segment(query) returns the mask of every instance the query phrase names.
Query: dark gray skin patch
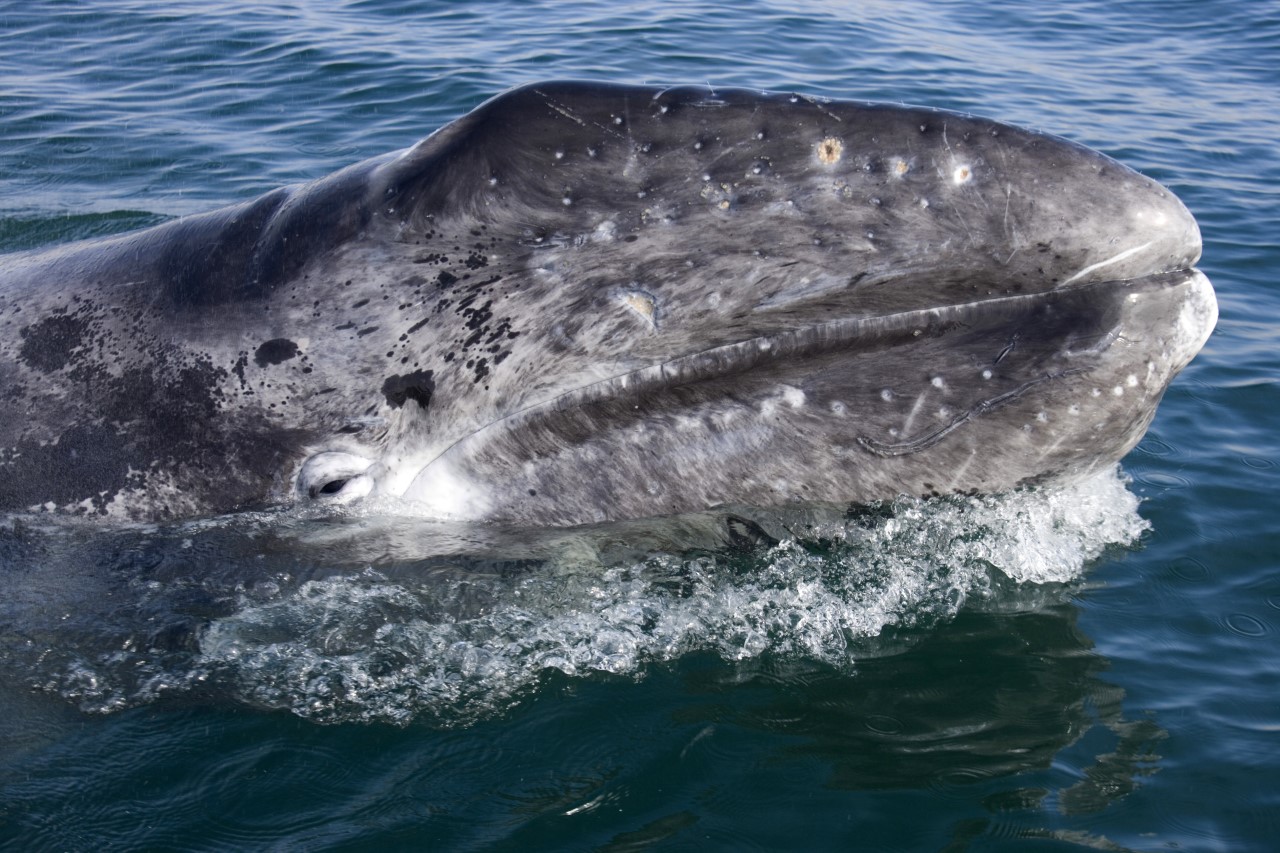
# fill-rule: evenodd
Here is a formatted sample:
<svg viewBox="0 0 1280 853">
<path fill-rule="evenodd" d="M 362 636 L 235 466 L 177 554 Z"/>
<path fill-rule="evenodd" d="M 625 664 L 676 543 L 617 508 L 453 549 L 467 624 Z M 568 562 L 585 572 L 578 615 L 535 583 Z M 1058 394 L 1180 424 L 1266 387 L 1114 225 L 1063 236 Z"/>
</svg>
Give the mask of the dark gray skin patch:
<svg viewBox="0 0 1280 853">
<path fill-rule="evenodd" d="M 193 466 L 223 467 L 242 454 L 238 443 L 208 427 L 216 421 L 226 371 L 215 367 L 206 359 L 175 361 L 175 354 L 157 352 L 154 363 L 125 370 L 119 377 L 99 378 L 83 392 L 86 399 L 95 401 L 98 418 L 75 424 L 50 440 L 35 437 L 22 441 L 1 459 L 4 477 L 0 478 L 0 506 L 16 507 L 49 502 L 60 504 L 89 500 L 89 511 L 101 512 L 121 490 L 144 487 L 149 477 L 158 472 Z"/>
<path fill-rule="evenodd" d="M 45 372 L 60 370 L 71 361 L 76 350 L 82 346 L 89 327 L 89 319 L 84 316 L 62 312 L 54 314 L 20 330 L 22 342 L 19 352 L 20 357 L 32 367 Z"/>
<path fill-rule="evenodd" d="M 279 364 L 296 357 L 300 351 L 296 343 L 291 340 L 283 338 L 277 338 L 265 342 L 258 347 L 254 355 L 254 361 L 260 367 Z"/>
<path fill-rule="evenodd" d="M 409 400 L 416 402 L 423 411 L 427 410 L 435 390 L 434 372 L 430 370 L 413 372 L 405 375 L 394 375 L 387 378 L 382 385 L 382 393 L 392 408 L 400 408 Z"/>
<path fill-rule="evenodd" d="M 130 477 L 130 456 L 127 446 L 128 437 L 108 424 L 77 424 L 59 436 L 56 444 L 42 444 L 37 441 L 24 441 L 8 453 L 0 452 L 0 506 L 19 507 L 51 501 L 58 505 L 77 502 L 89 496 L 95 510 L 100 511 L 119 490 L 130 485 L 141 485 L 146 476 L 142 472 Z"/>
</svg>

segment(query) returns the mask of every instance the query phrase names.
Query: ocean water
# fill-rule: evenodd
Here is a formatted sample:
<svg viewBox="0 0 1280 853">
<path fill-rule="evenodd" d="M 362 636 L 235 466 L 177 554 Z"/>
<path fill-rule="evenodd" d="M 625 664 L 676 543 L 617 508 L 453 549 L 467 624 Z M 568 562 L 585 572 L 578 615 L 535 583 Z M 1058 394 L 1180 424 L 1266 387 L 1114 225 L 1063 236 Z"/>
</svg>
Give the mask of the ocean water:
<svg viewBox="0 0 1280 853">
<path fill-rule="evenodd" d="M 1106 152 L 1170 186 L 1196 214 L 1206 239 L 1201 267 L 1217 287 L 1222 319 L 1204 351 L 1171 387 L 1147 437 L 1116 471 L 1070 489 L 864 508 L 759 513 L 728 528 L 722 514 L 567 532 L 461 529 L 376 507 L 335 514 L 293 510 L 171 525 L 116 527 L 25 518 L 0 522 L 0 844 L 11 850 L 1259 850 L 1280 848 L 1280 419 L 1280 2 L 1142 2 L 767 2 L 686 4 L 570 2 L 89 2 L 0 3 L 0 252 L 127 230 L 245 199 L 411 143 L 509 86 L 549 77 L 753 87 L 961 109 L 1057 133 Z"/>
</svg>

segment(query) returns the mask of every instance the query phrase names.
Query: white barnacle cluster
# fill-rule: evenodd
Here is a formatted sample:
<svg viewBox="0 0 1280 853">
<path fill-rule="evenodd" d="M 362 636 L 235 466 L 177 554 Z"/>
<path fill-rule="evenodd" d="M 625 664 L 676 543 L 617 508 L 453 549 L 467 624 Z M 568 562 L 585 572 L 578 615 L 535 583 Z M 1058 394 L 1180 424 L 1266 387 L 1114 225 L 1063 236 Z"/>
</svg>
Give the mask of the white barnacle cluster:
<svg viewBox="0 0 1280 853">
<path fill-rule="evenodd" d="M 656 223 L 665 224 L 670 224 L 676 221 L 678 217 L 675 209 L 669 205 L 661 205 L 655 204 L 643 209 L 640 214 L 640 219 L 643 224 L 652 224 Z"/>
<path fill-rule="evenodd" d="M 700 197 L 717 209 L 726 211 L 731 208 L 734 198 L 734 187 L 728 183 L 712 183 L 710 175 L 703 175 L 704 183 L 700 192 Z"/>
<path fill-rule="evenodd" d="M 780 385 L 778 388 L 779 394 L 764 398 L 759 405 L 759 410 L 762 416 L 773 416 L 781 409 L 799 409 L 805 405 L 807 396 L 803 390 L 790 385 Z"/>
<path fill-rule="evenodd" d="M 610 243 L 616 241 L 617 229 L 616 222 L 610 219 L 606 219 L 599 223 L 592 233 L 591 238 L 591 242 L 600 243 Z"/>
</svg>

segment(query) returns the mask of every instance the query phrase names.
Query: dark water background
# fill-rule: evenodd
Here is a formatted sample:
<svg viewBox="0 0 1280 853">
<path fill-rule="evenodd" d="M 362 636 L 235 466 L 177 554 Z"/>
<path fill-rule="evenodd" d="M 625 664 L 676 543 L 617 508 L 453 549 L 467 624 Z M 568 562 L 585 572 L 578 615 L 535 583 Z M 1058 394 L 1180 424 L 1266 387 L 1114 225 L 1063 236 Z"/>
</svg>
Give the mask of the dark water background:
<svg viewBox="0 0 1280 853">
<path fill-rule="evenodd" d="M 240 200 L 409 144 L 508 86 L 552 76 L 754 87 L 958 108 L 1058 133 L 1106 152 L 1171 186 L 1199 218 L 1206 242 L 1202 267 L 1218 289 L 1222 320 L 1204 352 L 1172 386 L 1147 438 L 1114 475 L 1062 494 L 891 506 L 870 512 L 761 520 L 781 542 L 753 533 L 726 541 L 721 517 L 562 535 L 461 531 L 390 515 L 311 516 L 294 512 L 155 529 L 109 530 L 8 519 L 0 529 L 0 842 L 13 850 L 263 849 L 658 850 L 1278 850 L 1280 845 L 1280 500 L 1276 495 L 1280 415 L 1280 2 L 1012 2 L 412 3 L 367 0 L 329 3 L 0 2 L 0 251 L 119 231 Z"/>
</svg>

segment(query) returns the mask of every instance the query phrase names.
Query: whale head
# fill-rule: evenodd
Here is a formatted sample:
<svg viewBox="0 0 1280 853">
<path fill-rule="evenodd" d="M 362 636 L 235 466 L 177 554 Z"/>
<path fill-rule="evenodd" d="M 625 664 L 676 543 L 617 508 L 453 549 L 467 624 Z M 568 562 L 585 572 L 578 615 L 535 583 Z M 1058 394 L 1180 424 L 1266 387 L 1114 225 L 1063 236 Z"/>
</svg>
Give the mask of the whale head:
<svg viewBox="0 0 1280 853">
<path fill-rule="evenodd" d="M 670 514 L 726 504 L 855 501 L 1009 488 L 1089 474 L 1114 463 L 1141 438 L 1167 385 L 1203 345 L 1217 318 L 1212 287 L 1196 269 L 1202 239 L 1192 215 L 1168 189 L 1099 153 L 1054 136 L 940 110 L 739 90 L 549 82 L 502 93 L 411 148 L 236 208 L 166 224 L 148 232 L 12 259 L 0 277 L 5 323 L 0 344 L 18 388 L 5 405 L 41 413 L 42 445 L 30 428 L 9 428 L 0 457 L 12 484 L 0 492 L 0 507 L 49 506 L 147 516 L 218 512 L 277 500 L 348 502 L 381 495 L 406 499 L 443 518 L 556 526 Z M 96 465 L 93 478 L 66 456 L 80 442 Z"/>
</svg>

